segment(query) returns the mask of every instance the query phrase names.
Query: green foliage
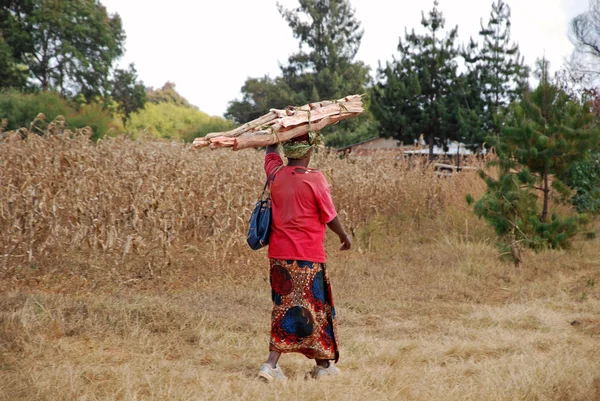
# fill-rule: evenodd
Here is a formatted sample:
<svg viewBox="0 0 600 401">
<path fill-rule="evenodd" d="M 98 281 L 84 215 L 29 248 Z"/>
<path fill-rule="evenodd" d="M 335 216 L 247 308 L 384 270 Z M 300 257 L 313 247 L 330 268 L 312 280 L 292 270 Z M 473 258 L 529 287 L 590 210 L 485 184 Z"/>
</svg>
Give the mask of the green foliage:
<svg viewBox="0 0 600 401">
<path fill-rule="evenodd" d="M 67 122 L 71 128 L 82 128 L 88 126 L 92 129 L 92 139 L 96 140 L 109 133 L 114 127 L 112 118 L 102 104 L 94 102 L 82 106 L 78 109 L 71 112 L 66 116 Z"/>
<path fill-rule="evenodd" d="M 587 215 L 560 216 L 553 212 L 550 222 L 540 222 L 537 216 L 530 216 L 532 225 L 535 229 L 535 235 L 533 239 L 529 244 L 530 247 L 537 250 L 542 250 L 546 248 L 558 249 L 563 248 L 567 248 L 570 244 L 569 239 L 579 232 L 580 227 L 588 222 Z"/>
<path fill-rule="evenodd" d="M 24 87 L 26 84 L 27 76 L 21 65 L 17 64 L 12 55 L 12 50 L 0 34 L 0 87 L 5 88 L 14 88 L 18 89 Z"/>
<path fill-rule="evenodd" d="M 504 238 L 510 235 L 512 241 L 524 241 L 527 237 L 527 233 L 531 233 L 530 217 L 537 215 L 537 197 L 523 187 L 529 184 L 529 178 L 525 175 L 514 174 L 504 167 L 501 174 L 496 179 L 480 170 L 480 175 L 486 183 L 487 189 L 483 197 L 474 203 L 474 212 L 479 217 L 485 218 L 494 229 L 499 237 Z M 472 197 L 470 197 L 471 203 L 473 203 Z"/>
<path fill-rule="evenodd" d="M 283 108 L 289 105 L 297 106 L 316 101 L 338 99 L 348 95 L 365 93 L 369 78 L 369 68 L 362 62 L 354 60 L 360 45 L 363 33 L 348 0 L 299 0 L 299 7 L 287 11 L 278 3 L 278 10 L 292 30 L 294 37 L 300 41 L 299 52 L 290 56 L 287 63 L 281 66 L 281 77 L 248 78 L 242 89 L 242 99 L 231 101 L 225 116 L 239 123 L 244 123 L 265 114 L 272 108 Z M 344 121 L 339 124 L 327 127 L 324 133 L 325 139 L 332 134 L 337 138 L 352 132 L 371 130 L 372 125 L 368 122 L 373 119 L 369 113 L 363 113 L 362 117 Z M 339 142 L 339 139 L 332 138 L 332 142 Z"/>
<path fill-rule="evenodd" d="M 363 93 L 368 79 L 369 68 L 362 62 L 354 60 L 360 46 L 363 34 L 360 23 L 355 16 L 355 12 L 348 0 L 299 0 L 299 7 L 288 11 L 278 4 L 279 11 L 292 30 L 294 37 L 300 40 L 300 51 L 290 56 L 287 65 L 282 66 L 283 79 L 292 91 L 295 103 L 302 104 L 314 101 L 340 98 L 347 95 Z"/>
<path fill-rule="evenodd" d="M 294 104 L 290 89 L 281 77 L 273 79 L 267 76 L 260 78 L 248 78 L 242 88 L 243 97 L 241 101 L 237 100 L 230 102 L 225 117 L 233 120 L 238 124 L 242 124 L 255 119 L 267 113 L 272 108 L 277 108 L 281 109 Z"/>
<path fill-rule="evenodd" d="M 487 139 L 495 146 L 498 158 L 493 164 L 499 166 L 499 176 L 497 180 L 481 172 L 487 187 L 485 195 L 473 205 L 476 215 L 486 219 L 509 248 L 515 260 L 519 259 L 517 249 L 521 244 L 537 250 L 547 248 L 563 248 L 568 246 L 570 238 L 577 233 L 578 227 L 587 221 L 585 215 L 558 216 L 555 211 L 548 219 L 550 197 L 553 192 L 559 195 L 559 199 L 568 199 L 571 190 L 559 179 L 588 157 L 590 150 L 598 141 L 598 130 L 591 124 L 593 117 L 588 104 L 582 104 L 548 80 L 548 62 L 539 59 L 537 73 L 541 82 L 534 92 L 525 94 L 522 101 L 511 106 L 501 135 Z M 541 193 L 542 206 L 539 212 L 537 193 Z"/>
<path fill-rule="evenodd" d="M 325 136 L 325 144 L 330 147 L 339 148 L 358 143 L 378 136 L 378 126 L 376 122 L 369 119 L 364 119 L 366 120 L 357 125 L 356 129 L 345 131 L 336 131 Z"/>
<path fill-rule="evenodd" d="M 467 141 L 475 147 L 481 146 L 486 135 L 499 133 L 502 125 L 503 117 L 507 110 L 510 103 L 520 98 L 523 91 L 527 86 L 529 71 L 516 43 L 511 43 L 510 30 L 510 23 L 511 12 L 510 7 L 502 0 L 497 0 L 493 3 L 487 27 L 481 21 L 481 29 L 479 33 L 482 42 L 481 46 L 472 39 L 468 45 L 463 48 L 461 53 L 467 65 L 468 70 L 467 75 L 469 82 L 467 96 L 470 108 L 479 116 L 478 122 L 472 119 L 468 120 L 472 127 L 477 126 L 477 130 L 470 129 L 467 134 Z"/>
<path fill-rule="evenodd" d="M 569 169 L 565 179 L 566 184 L 575 189 L 576 193 L 573 196 L 572 201 L 579 212 L 584 212 L 597 214 L 600 213 L 600 151 L 591 152 L 589 159 L 583 161 L 575 164 Z"/>
<path fill-rule="evenodd" d="M 132 114 L 128 126 L 128 132 L 135 137 L 143 134 L 155 138 L 162 138 L 178 140 L 192 141 L 195 137 L 204 135 L 209 132 L 216 132 L 228 130 L 233 128 L 233 123 L 220 117 L 211 116 L 195 109 L 171 103 L 158 103 L 160 104 L 147 103 L 145 108 Z"/>
<path fill-rule="evenodd" d="M 542 192 L 543 208 L 540 218 L 541 222 L 545 222 L 548 214 L 548 204 L 551 190 L 549 181 L 552 181 L 552 187 L 564 196 L 568 196 L 568 189 L 560 180 L 573 165 L 589 157 L 589 152 L 598 142 L 598 130 L 591 125 L 593 118 L 589 105 L 581 103 L 567 94 L 549 81 L 547 60 L 539 60 L 537 73 L 541 81 L 535 92 L 525 94 L 522 102 L 513 104 L 506 120 L 506 126 L 500 137 L 489 139 L 495 144 L 498 155 L 501 159 L 513 158 L 522 166 L 526 167 L 534 175 L 534 187 Z"/>
<path fill-rule="evenodd" d="M 0 9 L 0 35 L 11 49 L 13 67 L 25 66 L 29 80 L 44 91 L 55 90 L 64 96 L 82 94 L 88 102 L 107 93 L 110 85 L 109 76 L 113 62 L 122 55 L 125 36 L 118 14 L 110 16 L 98 0 L 58 1 L 37 0 L 19 1 L 7 0 Z"/>
<path fill-rule="evenodd" d="M 172 82 L 167 82 L 159 89 L 155 89 L 151 87 L 146 89 L 146 97 L 147 101 L 155 104 L 164 103 L 171 103 L 182 106 L 190 108 L 197 108 L 192 105 L 182 96 L 175 90 L 176 85 Z"/>
<path fill-rule="evenodd" d="M 462 83 L 457 73 L 457 62 L 458 50 L 455 44 L 458 35 L 457 27 L 444 34 L 445 20 L 441 11 L 437 8 L 438 3 L 434 0 L 434 7 L 426 16 L 423 12 L 421 24 L 426 30 L 426 34 L 418 35 L 414 30 L 405 33 L 405 39 L 400 41 L 398 47 L 400 58 L 378 69 L 379 80 L 372 92 L 373 104 L 372 111 L 380 125 L 382 136 L 393 137 L 409 145 L 423 134 L 430 147 L 430 158 L 433 158 L 433 145 L 444 146 L 450 139 L 457 139 L 461 129 L 457 118 L 464 103 Z"/>
<path fill-rule="evenodd" d="M 131 63 L 128 70 L 116 69 L 114 76 L 113 88 L 111 94 L 112 97 L 117 104 L 117 109 L 121 116 L 123 124 L 125 127 L 132 113 L 143 108 L 146 101 L 146 90 L 142 82 L 137 82 L 137 73 L 134 64 Z"/>
<path fill-rule="evenodd" d="M 476 202 L 471 195 L 467 197 L 467 202 L 474 206 L 474 212 L 478 217 L 486 219 L 500 239 L 499 247 L 503 254 L 510 254 L 516 263 L 520 262 L 520 248 L 526 247 L 539 251 L 550 248 L 555 249 L 568 247 L 570 239 L 578 232 L 580 226 L 587 223 L 587 217 L 583 215 L 560 216 L 553 212 L 549 222 L 540 222 L 538 198 L 536 194 L 529 189 L 535 179 L 526 169 L 516 174 L 508 164 L 500 168 L 500 175 L 496 179 L 480 170 L 480 174 L 485 181 L 487 186 L 486 193 Z"/>
<path fill-rule="evenodd" d="M 112 117 L 104 110 L 102 105 L 94 103 L 77 108 L 72 105 L 58 94 L 53 92 L 47 92 L 31 94 L 24 94 L 14 91 L 0 92 L 0 119 L 7 119 L 7 130 L 12 130 L 29 126 L 35 120 L 39 113 L 43 113 L 47 121 L 51 121 L 60 115 L 64 117 L 69 127 L 75 129 L 90 126 L 93 132 L 93 138 L 97 139 L 105 135 L 111 127 Z"/>
<path fill-rule="evenodd" d="M 235 126 L 233 122 L 229 120 L 224 119 L 218 116 L 210 116 L 209 115 L 208 119 L 203 119 L 198 126 L 187 131 L 182 135 L 182 139 L 187 142 L 192 142 L 196 137 L 204 136 L 209 133 L 214 132 L 220 132 L 230 130 L 234 128 Z M 201 114 L 208 116 L 204 113 Z"/>
</svg>

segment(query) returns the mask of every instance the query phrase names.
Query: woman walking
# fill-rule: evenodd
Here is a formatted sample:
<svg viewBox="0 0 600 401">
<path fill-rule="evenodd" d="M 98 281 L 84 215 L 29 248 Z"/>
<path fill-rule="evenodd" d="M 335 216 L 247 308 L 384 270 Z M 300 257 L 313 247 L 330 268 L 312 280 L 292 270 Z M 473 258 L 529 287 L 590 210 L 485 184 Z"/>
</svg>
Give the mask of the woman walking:
<svg viewBox="0 0 600 401">
<path fill-rule="evenodd" d="M 351 239 L 344 229 L 337 215 L 330 193 L 329 186 L 322 172 L 308 168 L 310 158 L 319 141 L 319 133 L 310 134 L 282 143 L 283 152 L 289 163 L 285 166 L 279 154 L 279 145 L 267 146 L 264 166 L 267 176 L 274 177 L 271 186 L 272 222 L 268 253 L 270 264 L 270 277 L 273 305 L 271 327 L 270 352 L 266 362 L 259 371 L 259 377 L 269 382 L 287 379 L 278 364 L 281 353 L 298 352 L 315 361 L 316 365 L 310 374 L 314 378 L 340 374 L 339 370 L 331 361 L 337 363 L 339 356 L 336 328 L 336 316 L 326 264 L 326 257 L 323 245 L 326 226 L 339 236 L 342 251 L 351 248 Z"/>
</svg>

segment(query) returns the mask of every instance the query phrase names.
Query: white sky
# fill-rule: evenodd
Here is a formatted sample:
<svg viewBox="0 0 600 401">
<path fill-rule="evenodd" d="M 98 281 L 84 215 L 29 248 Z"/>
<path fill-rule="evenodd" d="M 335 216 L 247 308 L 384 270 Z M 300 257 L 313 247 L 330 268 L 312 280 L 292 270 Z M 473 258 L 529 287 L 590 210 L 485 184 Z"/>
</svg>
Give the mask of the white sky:
<svg viewBox="0 0 600 401">
<path fill-rule="evenodd" d="M 118 64 L 124 67 L 134 61 L 140 78 L 146 86 L 160 87 L 167 81 L 174 82 L 179 93 L 203 111 L 212 115 L 224 115 L 229 101 L 241 97 L 240 90 L 247 77 L 279 76 L 279 63 L 285 63 L 289 55 L 297 51 L 298 43 L 284 19 L 278 13 L 275 0 L 171 0 L 167 2 L 154 0 L 100 0 L 110 13 L 117 13 L 121 16 L 127 36 L 125 55 Z M 505 0 L 512 8 L 512 39 L 518 43 L 527 64 L 532 65 L 537 57 L 544 55 L 550 60 L 552 69 L 559 68 L 572 49 L 567 33 L 570 19 L 588 8 L 588 0 Z M 383 63 L 397 53 L 398 37 L 404 37 L 405 28 L 420 30 L 421 10 L 429 11 L 434 1 L 350 0 L 364 33 L 357 59 L 370 65 L 374 77 L 379 60 Z M 459 43 L 466 43 L 470 36 L 477 37 L 481 18 L 487 23 L 493 0 L 439 0 L 448 28 L 458 25 Z M 298 0 L 279 0 L 285 8 L 295 8 L 298 4 Z"/>
</svg>

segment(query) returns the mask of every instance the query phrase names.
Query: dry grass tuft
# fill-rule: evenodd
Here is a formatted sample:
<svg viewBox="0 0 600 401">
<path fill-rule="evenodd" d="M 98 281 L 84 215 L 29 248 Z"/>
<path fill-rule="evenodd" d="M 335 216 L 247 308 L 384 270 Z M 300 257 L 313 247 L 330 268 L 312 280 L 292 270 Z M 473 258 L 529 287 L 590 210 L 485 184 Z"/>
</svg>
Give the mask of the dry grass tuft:
<svg viewBox="0 0 600 401">
<path fill-rule="evenodd" d="M 267 386 L 255 380 L 256 372 L 266 356 L 271 305 L 265 252 L 248 250 L 244 238 L 248 216 L 264 181 L 261 152 L 197 152 L 182 144 L 139 142 L 118 138 L 91 143 L 87 132 L 73 133 L 58 124 L 44 138 L 23 131 L 5 134 L 0 147 L 0 400 L 324 400 L 555 400 L 590 401 L 600 399 L 600 319 L 599 239 L 577 241 L 569 251 L 528 252 L 519 269 L 498 259 L 492 231 L 473 216 L 463 197 L 483 191 L 481 180 L 472 172 L 439 179 L 427 166 L 402 163 L 388 157 L 369 159 L 342 159 L 321 152 L 313 164 L 327 174 L 340 216 L 355 236 L 354 251 L 340 253 L 335 238 L 327 237 L 326 245 L 339 319 L 342 378 L 318 383 L 304 378 L 311 365 L 303 356 L 285 355 L 280 363 L 291 381 L 284 385 Z"/>
</svg>

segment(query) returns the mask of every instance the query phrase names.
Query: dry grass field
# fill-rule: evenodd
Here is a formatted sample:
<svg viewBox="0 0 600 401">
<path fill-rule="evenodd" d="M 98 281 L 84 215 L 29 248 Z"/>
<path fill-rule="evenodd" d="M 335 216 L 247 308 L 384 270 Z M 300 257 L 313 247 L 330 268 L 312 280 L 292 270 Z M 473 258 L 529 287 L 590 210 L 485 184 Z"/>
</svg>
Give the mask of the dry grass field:
<svg viewBox="0 0 600 401">
<path fill-rule="evenodd" d="M 439 178 L 426 166 L 410 166 L 388 157 L 344 160 L 321 152 L 312 165 L 326 172 L 340 217 L 355 238 L 350 252 L 340 252 L 334 236 L 327 236 L 326 245 L 339 325 L 342 376 L 328 381 L 305 380 L 312 362 L 299 355 L 283 355 L 280 364 L 290 380 L 284 384 L 266 385 L 255 378 L 267 355 L 271 304 L 265 251 L 251 251 L 244 243 L 247 220 L 264 182 L 261 152 L 195 151 L 183 144 L 106 139 L 92 145 L 85 131 L 71 137 L 59 122 L 52 123 L 47 137 L 6 133 L 0 141 L 0 400 L 490 400 L 600 400 L 600 239 L 577 238 L 569 251 L 524 252 L 525 261 L 519 268 L 499 258 L 492 230 L 471 214 L 464 195 L 481 195 L 484 185 L 474 172 Z"/>
</svg>

